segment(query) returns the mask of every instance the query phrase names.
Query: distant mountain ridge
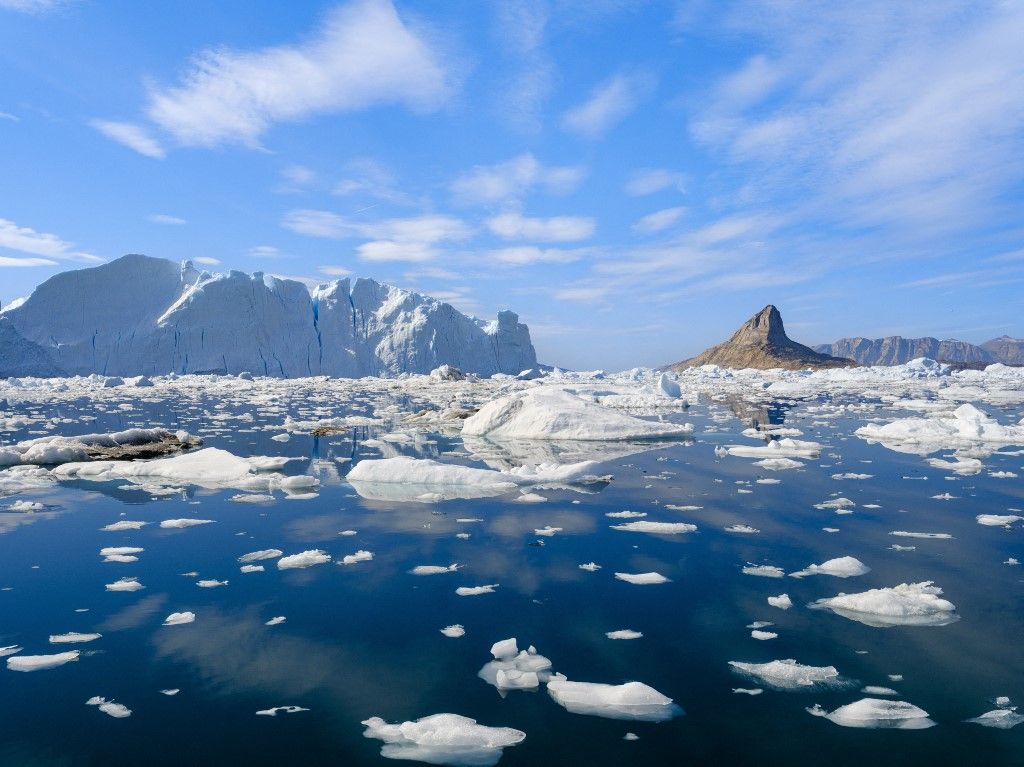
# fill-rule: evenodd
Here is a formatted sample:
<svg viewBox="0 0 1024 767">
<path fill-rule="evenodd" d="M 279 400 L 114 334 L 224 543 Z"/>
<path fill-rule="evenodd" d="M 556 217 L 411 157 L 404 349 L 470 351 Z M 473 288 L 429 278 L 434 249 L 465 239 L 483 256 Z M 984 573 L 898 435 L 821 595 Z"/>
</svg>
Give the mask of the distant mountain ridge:
<svg viewBox="0 0 1024 767">
<path fill-rule="evenodd" d="M 853 359 L 859 364 L 869 366 L 887 366 L 904 364 L 916 358 L 927 357 L 941 362 L 962 365 L 981 365 L 999 362 L 1014 365 L 1024 365 L 1024 339 L 1015 339 L 1005 336 L 977 345 L 953 339 L 937 339 L 933 337 L 907 338 L 900 336 L 871 339 L 860 337 L 843 338 L 831 344 L 821 344 L 813 347 L 817 352 Z"/>
<path fill-rule="evenodd" d="M 678 370 L 712 364 L 727 368 L 740 369 L 746 368 L 765 369 L 780 368 L 794 370 L 809 368 L 849 367 L 854 364 L 851 360 L 839 358 L 818 352 L 791 339 L 786 334 L 780 312 L 774 305 L 768 305 L 744 323 L 727 341 L 710 348 L 693 358 L 668 366 L 669 370 Z"/>
<path fill-rule="evenodd" d="M 179 373 L 250 373 L 282 377 L 329 375 L 339 377 L 391 376 L 403 373 L 426 373 L 445 363 L 476 374 L 517 373 L 538 365 L 528 329 L 513 311 L 502 311 L 490 322 L 466 316 L 444 302 L 369 279 L 339 280 L 310 290 L 298 281 L 236 271 L 223 274 L 197 271 L 189 261 L 181 263 L 139 255 L 128 255 L 100 266 L 57 274 L 40 285 L 27 300 L 0 313 L 0 376 L 39 376 L 99 374 L 121 376 Z"/>
</svg>

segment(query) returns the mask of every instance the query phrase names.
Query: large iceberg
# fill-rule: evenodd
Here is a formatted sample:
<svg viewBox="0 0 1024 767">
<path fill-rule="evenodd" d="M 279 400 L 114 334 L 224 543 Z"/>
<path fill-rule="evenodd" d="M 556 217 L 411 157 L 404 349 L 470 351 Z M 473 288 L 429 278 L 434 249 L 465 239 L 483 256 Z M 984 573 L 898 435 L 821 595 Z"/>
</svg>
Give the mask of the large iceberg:
<svg viewBox="0 0 1024 767">
<path fill-rule="evenodd" d="M 428 373 L 443 363 L 480 375 L 515 374 L 538 365 L 528 329 L 512 311 L 502 311 L 491 323 L 464 315 L 446 303 L 369 279 L 341 280 L 308 290 L 303 283 L 262 274 L 199 272 L 187 261 L 181 264 L 140 255 L 129 255 L 97 267 L 60 273 L 41 284 L 23 304 L 4 312 L 0 320 L 0 376 L 104 375 L 118 376 L 181 373 L 252 373 L 280 377 L 327 375 L 340 377 L 391 376 L 405 372 Z"/>
<path fill-rule="evenodd" d="M 500 760 L 504 748 L 517 745 L 526 738 L 525 732 L 507 727 L 491 727 L 478 724 L 475 720 L 455 714 L 442 713 L 396 724 L 389 724 L 379 717 L 372 717 L 362 722 L 366 729 L 363 733 L 365 737 L 383 741 L 381 756 L 391 759 L 416 761 L 440 765 L 477 765 L 485 767 L 496 764 Z"/>
<path fill-rule="evenodd" d="M 902 584 L 889 588 L 878 588 L 855 594 L 840 594 L 832 598 L 820 599 L 808 606 L 814 609 L 828 609 L 841 616 L 875 627 L 887 627 L 901 625 L 928 626 L 945 626 L 957 620 L 956 608 L 953 603 L 941 597 L 942 589 L 928 581 L 918 583 Z"/>
</svg>

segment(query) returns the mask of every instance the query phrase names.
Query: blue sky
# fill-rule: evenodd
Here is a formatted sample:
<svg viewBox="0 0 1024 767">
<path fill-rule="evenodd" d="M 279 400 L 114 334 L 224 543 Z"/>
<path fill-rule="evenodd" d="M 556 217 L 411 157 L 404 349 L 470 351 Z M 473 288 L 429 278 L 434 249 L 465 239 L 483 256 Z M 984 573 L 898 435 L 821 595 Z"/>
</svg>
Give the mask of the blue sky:
<svg viewBox="0 0 1024 767">
<path fill-rule="evenodd" d="M 791 335 L 810 344 L 849 335 L 933 335 L 979 341 L 1005 333 L 1024 336 L 1024 85 L 1024 3 L 618 2 L 614 0 L 402 1 L 146 3 L 122 0 L 0 0 L 0 301 L 6 304 L 54 273 L 134 252 L 204 263 L 212 270 L 262 271 L 320 282 L 346 275 L 368 276 L 434 295 L 482 317 L 511 306 L 530 325 L 541 360 L 567 366 L 611 369 L 676 361 L 720 340 L 767 302 L 779 305 Z"/>
</svg>

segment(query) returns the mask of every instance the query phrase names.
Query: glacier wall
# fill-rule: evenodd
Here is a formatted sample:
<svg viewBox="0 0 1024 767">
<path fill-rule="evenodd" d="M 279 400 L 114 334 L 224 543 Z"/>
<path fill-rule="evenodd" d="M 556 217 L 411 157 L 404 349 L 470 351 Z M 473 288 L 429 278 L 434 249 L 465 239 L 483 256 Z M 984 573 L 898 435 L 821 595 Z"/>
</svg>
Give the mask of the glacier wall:
<svg viewBox="0 0 1024 767">
<path fill-rule="evenodd" d="M 39 286 L 25 302 L 0 314 L 0 376 L 105 374 L 122 376 L 179 373 L 251 373 L 281 377 L 328 375 L 338 377 L 391 376 L 406 372 L 426 373 L 444 362 L 475 374 L 518 373 L 538 364 L 528 329 L 512 311 L 501 311 L 495 321 L 488 322 L 466 316 L 445 302 L 368 279 L 340 280 L 309 290 L 298 281 L 236 271 L 223 274 L 200 272 L 190 264 L 130 254 L 102 266 L 57 274 Z"/>
</svg>

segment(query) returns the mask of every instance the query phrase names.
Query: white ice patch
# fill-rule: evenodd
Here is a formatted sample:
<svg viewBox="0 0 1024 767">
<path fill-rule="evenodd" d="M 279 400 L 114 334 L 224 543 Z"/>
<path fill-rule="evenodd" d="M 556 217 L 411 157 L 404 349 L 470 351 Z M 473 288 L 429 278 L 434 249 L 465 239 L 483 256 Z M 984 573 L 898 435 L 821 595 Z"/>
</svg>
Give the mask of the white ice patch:
<svg viewBox="0 0 1024 767">
<path fill-rule="evenodd" d="M 29 672 L 56 668 L 79 659 L 81 651 L 73 650 L 55 654 L 27 656 L 18 655 L 7 657 L 7 666 L 10 671 Z"/>
<path fill-rule="evenodd" d="M 106 590 L 112 592 L 132 592 L 141 590 L 145 588 L 143 584 L 139 581 L 137 577 L 124 577 L 113 583 L 104 585 Z"/>
<path fill-rule="evenodd" d="M 741 568 L 744 574 L 761 577 L 780 578 L 784 576 L 785 572 L 781 567 L 770 565 L 757 565 L 749 564 Z"/>
<path fill-rule="evenodd" d="M 490 767 L 499 761 L 505 748 L 521 743 L 527 736 L 521 731 L 506 727 L 490 727 L 478 724 L 475 720 L 455 714 L 443 713 L 396 724 L 389 724 L 379 717 L 373 717 L 363 721 L 365 737 L 383 741 L 381 756 L 391 759 L 417 761 L 441 765 L 470 765 L 478 767 Z"/>
<path fill-rule="evenodd" d="M 1024 717 L 1011 709 L 1001 708 L 992 710 L 973 718 L 965 720 L 967 722 L 981 725 L 987 727 L 1002 729 L 1011 729 L 1024 721 Z"/>
<path fill-rule="evenodd" d="M 303 551 L 297 554 L 283 557 L 277 561 L 277 568 L 283 570 L 290 569 L 302 569 L 321 564 L 327 563 L 331 561 L 331 556 L 322 550 L 316 549 Z"/>
<path fill-rule="evenodd" d="M 644 520 L 639 520 L 610 526 L 613 530 L 645 533 L 659 535 L 678 535 L 693 532 L 698 529 L 696 525 L 679 522 L 663 522 Z"/>
<path fill-rule="evenodd" d="M 167 626 L 175 626 L 189 624 L 195 622 L 196 616 L 194 612 L 186 611 L 184 612 L 175 612 L 168 615 L 165 619 L 162 625 Z"/>
<path fill-rule="evenodd" d="M 267 549 L 250 552 L 238 557 L 237 561 L 240 563 L 248 563 L 277 558 L 283 556 L 283 551 L 279 549 Z"/>
<path fill-rule="evenodd" d="M 214 523 L 214 520 L 190 518 L 181 518 L 177 519 L 171 519 L 160 521 L 160 527 L 164 529 L 180 529 Z"/>
<path fill-rule="evenodd" d="M 615 572 L 614 578 L 636 585 L 656 585 L 670 582 L 670 579 L 656 572 L 638 573 L 633 573 Z"/>
<path fill-rule="evenodd" d="M 902 584 L 889 588 L 879 588 L 853 594 L 840 594 L 835 597 L 818 600 L 808 606 L 814 609 L 828 609 L 843 617 L 876 627 L 886 627 L 902 625 L 933 626 L 945 626 L 957 620 L 955 605 L 941 597 L 942 589 L 932 585 L 931 580 L 918 583 Z"/>
<path fill-rule="evenodd" d="M 767 599 L 768 604 L 773 607 L 784 610 L 790 609 L 793 605 L 792 601 L 788 594 L 784 593 L 777 596 L 769 596 Z"/>
<path fill-rule="evenodd" d="M 644 683 L 633 681 L 618 685 L 571 681 L 561 678 L 556 678 L 548 682 L 547 690 L 554 700 L 572 713 L 615 719 L 659 722 L 668 720 L 683 712 L 671 699 Z"/>
<path fill-rule="evenodd" d="M 459 596 L 473 596 L 494 593 L 495 589 L 499 587 L 499 584 L 488 584 L 490 585 L 485 585 L 470 587 L 458 587 L 455 592 Z"/>
<path fill-rule="evenodd" d="M 831 666 L 820 667 L 800 664 L 794 659 L 772 660 L 766 663 L 753 663 L 730 661 L 729 665 L 735 671 L 751 678 L 773 689 L 785 691 L 794 691 L 844 686 L 846 684 L 835 667 Z"/>
<path fill-rule="evenodd" d="M 464 628 L 461 624 L 453 624 L 440 629 L 440 633 L 449 638 L 458 638 L 464 636 L 466 632 Z"/>
<path fill-rule="evenodd" d="M 929 453 L 942 449 L 1008 444 L 1024 444 L 1024 424 L 1005 426 L 971 404 L 963 404 L 950 414 L 944 413 L 922 418 L 914 417 L 899 419 L 884 425 L 868 424 L 856 430 L 856 435 L 866 440 L 882 443 L 885 447 L 903 452 Z M 915 448 L 908 451 L 907 447 Z"/>
<path fill-rule="evenodd" d="M 285 705 L 257 711 L 255 715 L 276 717 L 278 713 L 285 713 L 290 714 L 309 711 L 310 709 L 295 705 Z"/>
<path fill-rule="evenodd" d="M 341 565 L 353 565 L 359 563 L 373 560 L 374 556 L 372 552 L 365 550 L 359 550 L 352 554 L 345 555 L 341 561 Z"/>
<path fill-rule="evenodd" d="M 552 662 L 547 658 L 539 654 L 533 646 L 525 650 L 519 651 L 515 637 L 492 644 L 491 652 L 494 660 L 485 664 L 478 673 L 479 677 L 500 691 L 520 689 L 535 689 L 552 678 L 551 670 Z"/>
<path fill-rule="evenodd" d="M 870 568 L 859 560 L 851 556 L 845 556 L 831 559 L 821 564 L 812 564 L 800 571 L 789 573 L 790 577 L 800 578 L 812 575 L 827 575 L 842 578 L 854 577 L 870 572 Z"/>
<path fill-rule="evenodd" d="M 595 572 L 603 567 L 593 562 L 589 562 L 587 563 L 579 564 L 577 568 L 590 572 Z"/>
<path fill-rule="evenodd" d="M 975 517 L 978 524 L 986 526 L 1003 526 L 1008 527 L 1014 523 L 1019 521 L 1024 520 L 1024 517 L 1017 515 L 980 514 Z"/>
<path fill-rule="evenodd" d="M 818 458 L 821 450 L 821 444 L 814 442 L 797 440 L 790 438 L 779 439 L 762 446 L 734 445 L 726 446 L 728 454 L 732 456 L 763 459 L 775 459 Z"/>
<path fill-rule="evenodd" d="M 359 461 L 346 478 L 363 498 L 379 500 L 433 502 L 440 500 L 485 498 L 500 495 L 517 488 L 517 483 L 502 472 L 403 456 L 393 458 Z"/>
<path fill-rule="evenodd" d="M 140 521 L 123 520 L 113 523 L 111 523 L 99 529 L 102 531 L 109 531 L 114 532 L 121 531 L 138 530 L 145 526 L 148 522 Z"/>
<path fill-rule="evenodd" d="M 606 638 L 614 640 L 630 640 L 642 638 L 643 636 L 642 632 L 627 629 L 606 632 Z"/>
<path fill-rule="evenodd" d="M 103 697 L 95 696 L 86 701 L 86 705 L 97 706 L 100 711 L 114 718 L 128 718 L 133 712 L 122 704 L 107 700 Z"/>
<path fill-rule="evenodd" d="M 102 638 L 102 634 L 96 633 L 88 633 L 70 632 L 65 634 L 49 635 L 49 643 L 54 644 L 63 644 L 86 643 L 94 641 Z"/>
<path fill-rule="evenodd" d="M 872 698 L 864 698 L 859 701 L 838 708 L 831 712 L 827 712 L 817 704 L 806 710 L 813 715 L 823 717 L 843 727 L 878 729 L 882 728 L 897 729 L 924 729 L 934 726 L 935 722 L 928 718 L 927 712 L 907 702 Z"/>
<path fill-rule="evenodd" d="M 429 565 L 419 565 L 414 567 L 409 571 L 411 575 L 423 576 L 450 573 L 455 572 L 459 569 L 458 563 L 453 563 L 447 566 Z"/>
</svg>

